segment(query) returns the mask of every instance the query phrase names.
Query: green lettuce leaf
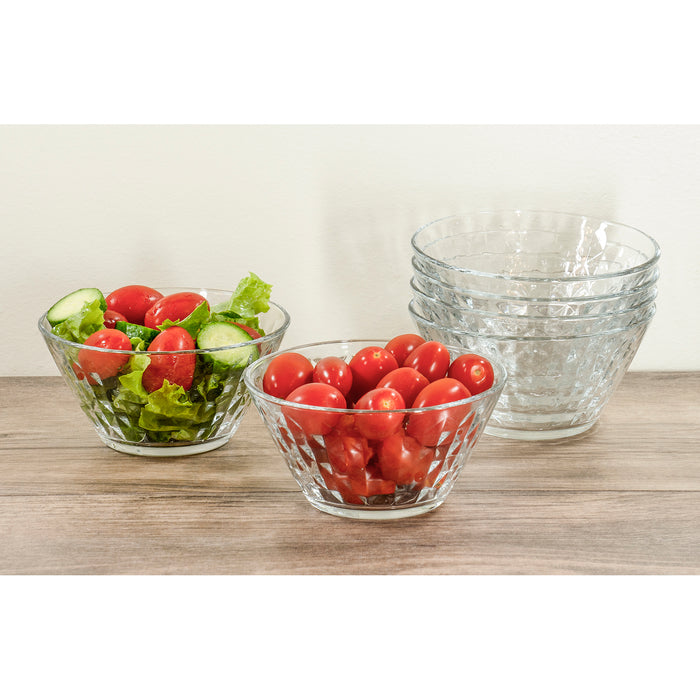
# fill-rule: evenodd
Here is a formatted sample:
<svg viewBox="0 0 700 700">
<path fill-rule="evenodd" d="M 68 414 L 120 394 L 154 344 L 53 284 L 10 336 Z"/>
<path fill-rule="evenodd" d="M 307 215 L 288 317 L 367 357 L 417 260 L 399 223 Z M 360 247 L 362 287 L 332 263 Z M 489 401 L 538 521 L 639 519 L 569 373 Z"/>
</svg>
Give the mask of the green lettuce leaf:
<svg viewBox="0 0 700 700">
<path fill-rule="evenodd" d="M 138 426 L 148 431 L 161 432 L 165 431 L 174 433 L 167 439 L 189 440 L 193 439 L 201 423 L 211 421 L 215 413 L 215 405 L 210 402 L 192 402 L 187 393 L 180 385 L 172 384 L 165 380 L 162 387 L 148 395 L 147 403 L 142 408 Z"/>
<path fill-rule="evenodd" d="M 179 326 L 185 329 L 195 339 L 200 328 L 209 318 L 209 308 L 207 302 L 203 302 L 195 308 L 186 318 L 176 322 L 169 320 L 164 321 L 161 325 L 158 326 L 158 330 L 162 331 L 170 327 Z"/>
<path fill-rule="evenodd" d="M 99 300 L 95 299 L 94 301 L 85 303 L 80 311 L 70 316 L 60 323 L 53 327 L 53 333 L 67 340 L 74 342 L 82 343 L 91 335 L 97 331 L 104 328 L 104 313 Z"/>
<path fill-rule="evenodd" d="M 250 319 L 269 310 L 269 303 L 272 286 L 266 283 L 251 271 L 248 276 L 240 281 L 230 299 L 226 302 L 215 305 L 211 308 L 212 313 L 222 314 L 231 318 L 244 319 Z"/>
</svg>

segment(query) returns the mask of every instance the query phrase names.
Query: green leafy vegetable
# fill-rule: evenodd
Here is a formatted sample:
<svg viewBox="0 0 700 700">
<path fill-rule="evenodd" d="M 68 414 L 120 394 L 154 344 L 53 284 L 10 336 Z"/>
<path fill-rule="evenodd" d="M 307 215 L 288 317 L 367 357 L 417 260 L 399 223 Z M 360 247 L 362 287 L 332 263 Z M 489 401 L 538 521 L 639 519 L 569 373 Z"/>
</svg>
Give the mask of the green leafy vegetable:
<svg viewBox="0 0 700 700">
<path fill-rule="evenodd" d="M 269 311 L 270 294 L 272 287 L 252 272 L 247 277 L 240 281 L 231 297 L 227 302 L 215 305 L 212 309 L 212 314 L 221 314 L 230 318 L 247 319 L 254 318 L 259 314 Z"/>
<path fill-rule="evenodd" d="M 104 314 L 101 305 L 100 300 L 96 299 L 91 302 L 86 302 L 80 310 L 60 323 L 53 327 L 53 333 L 65 339 L 73 342 L 82 343 L 91 335 L 104 327 Z"/>
<path fill-rule="evenodd" d="M 158 326 L 158 330 L 162 331 L 174 326 L 179 326 L 185 329 L 195 340 L 200 327 L 208 321 L 209 317 L 209 309 L 206 302 L 203 302 L 195 308 L 186 318 L 176 322 L 169 320 L 164 321 L 164 323 Z"/>
<path fill-rule="evenodd" d="M 213 419 L 215 412 L 215 405 L 210 402 L 195 402 L 191 401 L 186 391 L 180 385 L 172 384 L 165 380 L 162 387 L 148 395 L 148 399 L 141 411 L 139 421 L 139 426 L 144 429 L 150 431 L 174 433 L 167 439 L 188 440 L 194 440 L 202 423 L 206 424 Z"/>
</svg>

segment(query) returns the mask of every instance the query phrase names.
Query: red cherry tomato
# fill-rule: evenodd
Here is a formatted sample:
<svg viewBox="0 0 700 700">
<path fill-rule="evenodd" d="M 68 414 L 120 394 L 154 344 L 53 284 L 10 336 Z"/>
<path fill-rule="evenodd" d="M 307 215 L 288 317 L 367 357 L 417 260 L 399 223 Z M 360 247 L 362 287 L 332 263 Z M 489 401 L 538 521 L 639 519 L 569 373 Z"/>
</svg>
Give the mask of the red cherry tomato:
<svg viewBox="0 0 700 700">
<path fill-rule="evenodd" d="M 471 410 L 469 405 L 460 405 L 436 409 L 421 413 L 410 414 L 405 432 L 425 446 L 436 446 L 441 442 L 441 438 L 445 432 L 449 432 L 451 437 Z M 455 379 L 445 377 L 434 381 L 421 391 L 413 404 L 413 408 L 424 408 L 458 401 L 471 397 L 470 393 L 462 383 Z"/>
<path fill-rule="evenodd" d="M 336 474 L 349 474 L 358 473 L 366 467 L 374 452 L 370 446 L 368 440 L 357 431 L 354 426 L 354 417 L 347 415 L 343 415 L 333 430 L 324 436 L 324 440 L 328 461 Z"/>
<path fill-rule="evenodd" d="M 128 322 L 128 320 L 125 316 L 118 312 L 108 309 L 104 313 L 104 318 L 103 322 L 106 328 L 111 329 L 115 328 L 117 322 Z"/>
<path fill-rule="evenodd" d="M 411 352 L 420 345 L 426 342 L 422 337 L 416 334 L 403 334 L 393 338 L 386 344 L 385 349 L 389 351 L 396 359 L 399 367 L 403 366 L 406 359 Z"/>
<path fill-rule="evenodd" d="M 494 373 L 492 365 L 487 359 L 475 354 L 463 354 L 456 358 L 452 363 L 448 371 L 448 376 L 459 381 L 474 395 L 485 391 L 492 387 L 494 380 Z"/>
<path fill-rule="evenodd" d="M 312 380 L 315 382 L 325 383 L 338 389 L 344 396 L 348 395 L 352 386 L 352 373 L 348 365 L 341 358 L 329 356 L 321 359 L 317 362 L 313 372 Z"/>
<path fill-rule="evenodd" d="M 234 322 L 233 326 L 236 325 L 246 332 L 250 335 L 252 339 L 258 339 L 262 337 L 260 332 L 250 327 L 240 323 Z"/>
<path fill-rule="evenodd" d="M 347 481 L 347 485 L 352 492 L 359 496 L 367 497 L 394 494 L 397 485 L 394 481 L 383 478 L 378 466 L 370 464 L 366 468 L 363 473 L 344 477 Z"/>
<path fill-rule="evenodd" d="M 325 435 L 331 431 L 339 421 L 343 414 L 333 412 L 284 406 L 282 411 L 286 418 L 292 431 L 298 433 L 297 428 L 306 435 Z M 343 409 L 347 405 L 344 396 L 335 388 L 323 383 L 308 383 L 295 388 L 285 399 L 294 403 L 318 407 Z"/>
<path fill-rule="evenodd" d="M 196 357 L 194 353 L 184 354 L 151 355 L 149 364 L 144 371 L 141 382 L 148 393 L 159 390 L 167 378 L 169 383 L 182 386 L 185 390 L 189 390 L 192 384 L 195 370 Z M 187 351 L 195 349 L 195 343 L 190 334 L 184 329 L 178 326 L 173 326 L 159 333 L 148 347 L 149 351 Z"/>
<path fill-rule="evenodd" d="M 450 357 L 449 350 L 441 343 L 437 341 L 427 341 L 419 346 L 411 352 L 404 362 L 404 366 L 413 368 L 422 374 L 431 382 L 446 376 L 450 363 Z"/>
<path fill-rule="evenodd" d="M 376 388 L 391 388 L 399 392 L 403 398 L 406 407 L 411 407 L 415 399 L 422 389 L 429 385 L 429 381 L 415 369 L 408 367 L 400 367 L 385 375 L 379 382 Z"/>
<path fill-rule="evenodd" d="M 358 351 L 348 363 L 353 377 L 353 384 L 351 392 L 352 399 L 356 400 L 370 389 L 374 389 L 379 381 L 389 372 L 398 368 L 398 364 L 392 354 L 385 349 L 377 346 L 369 346 Z"/>
<path fill-rule="evenodd" d="M 143 285 L 129 285 L 115 290 L 105 298 L 107 309 L 122 314 L 128 322 L 141 325 L 144 325 L 144 317 L 148 309 L 152 307 L 154 303 L 163 297 L 161 293 L 154 289 Z"/>
<path fill-rule="evenodd" d="M 371 440 L 380 440 L 389 436 L 401 426 L 404 416 L 402 410 L 406 408 L 404 400 L 399 392 L 390 388 L 375 388 L 364 394 L 355 404 L 356 409 L 377 411 L 377 413 L 363 413 L 355 415 L 355 426 L 362 435 Z"/>
<path fill-rule="evenodd" d="M 383 478 L 379 468 L 375 465 L 370 464 L 364 469 L 352 474 L 342 474 L 330 473 L 322 470 L 323 477 L 328 488 L 338 492 L 345 503 L 354 504 L 363 504 L 363 498 L 380 495 L 389 495 L 394 493 L 396 488 L 396 482 Z"/>
<path fill-rule="evenodd" d="M 199 294 L 192 292 L 178 292 L 163 297 L 159 299 L 146 311 L 142 325 L 155 329 L 167 320 L 174 322 L 180 321 L 187 317 L 197 307 L 204 302 L 210 308 L 206 298 Z"/>
<path fill-rule="evenodd" d="M 77 366 L 80 371 L 85 375 L 89 376 L 94 374 L 103 379 L 117 375 L 119 371 L 129 360 L 129 355 L 121 352 L 117 353 L 100 352 L 93 350 L 81 349 L 78 354 Z M 102 329 L 92 334 L 85 340 L 84 345 L 113 350 L 132 351 L 131 341 L 126 334 L 115 329 Z M 76 372 L 81 379 L 80 375 Z"/>
<path fill-rule="evenodd" d="M 424 481 L 429 473 L 431 465 L 435 457 L 435 450 L 424 446 L 412 437 L 406 434 L 402 429 L 381 441 L 377 449 L 377 463 L 384 478 L 392 480 L 399 484 L 408 484 Z"/>
<path fill-rule="evenodd" d="M 266 393 L 276 397 L 285 399 L 293 390 L 302 385 L 311 382 L 314 368 L 310 360 L 301 354 L 293 352 L 287 352 L 277 356 L 270 361 L 263 377 L 263 389 Z"/>
</svg>

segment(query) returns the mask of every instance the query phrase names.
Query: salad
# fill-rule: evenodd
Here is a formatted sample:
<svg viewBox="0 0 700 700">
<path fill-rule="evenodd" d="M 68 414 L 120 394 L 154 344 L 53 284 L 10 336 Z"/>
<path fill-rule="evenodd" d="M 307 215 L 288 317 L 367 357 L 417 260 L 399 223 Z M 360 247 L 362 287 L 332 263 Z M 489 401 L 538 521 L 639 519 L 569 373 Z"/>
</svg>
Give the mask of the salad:
<svg viewBox="0 0 700 700">
<path fill-rule="evenodd" d="M 244 368 L 260 356 L 265 334 L 258 317 L 269 310 L 271 286 L 251 272 L 238 283 L 230 298 L 214 303 L 202 294 L 191 290 L 165 293 L 143 285 L 127 285 L 104 295 L 98 288 L 84 288 L 67 295 L 55 303 L 45 315 L 53 335 L 64 340 L 62 350 L 69 362 L 84 409 L 93 419 L 97 416 L 103 427 L 129 442 L 162 443 L 203 441 L 215 435 L 236 410 L 247 402 L 247 395 L 240 380 Z"/>
</svg>

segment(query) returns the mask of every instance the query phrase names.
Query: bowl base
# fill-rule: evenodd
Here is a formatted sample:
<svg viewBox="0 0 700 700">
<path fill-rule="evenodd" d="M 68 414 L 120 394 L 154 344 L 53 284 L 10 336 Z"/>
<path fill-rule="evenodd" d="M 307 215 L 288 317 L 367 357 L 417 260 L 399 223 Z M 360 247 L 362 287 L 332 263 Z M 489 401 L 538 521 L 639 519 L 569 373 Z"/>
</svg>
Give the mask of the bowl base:
<svg viewBox="0 0 700 700">
<path fill-rule="evenodd" d="M 530 441 L 548 441 L 561 439 L 581 434 L 592 428 L 596 422 L 595 420 L 587 423 L 575 426 L 569 426 L 562 428 L 546 428 L 533 430 L 504 428 L 487 424 L 484 433 L 491 436 L 512 439 Z"/>
<path fill-rule="evenodd" d="M 318 502 L 309 500 L 310 504 L 317 509 L 325 513 L 350 519 L 370 521 L 386 521 L 418 516 L 429 512 L 440 506 L 444 501 L 442 500 L 426 503 L 401 507 L 383 509 L 373 508 L 367 508 L 348 506 Z"/>
<path fill-rule="evenodd" d="M 223 446 L 229 441 L 231 436 L 229 435 L 224 437 L 200 443 L 185 445 L 147 445 L 121 442 L 100 436 L 105 445 L 116 451 L 127 454 L 140 456 L 155 457 L 172 457 L 193 455 L 208 452 L 219 448 Z"/>
</svg>

